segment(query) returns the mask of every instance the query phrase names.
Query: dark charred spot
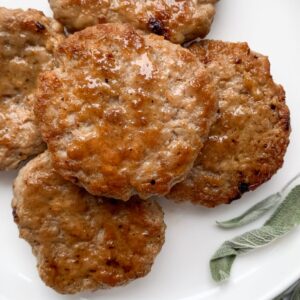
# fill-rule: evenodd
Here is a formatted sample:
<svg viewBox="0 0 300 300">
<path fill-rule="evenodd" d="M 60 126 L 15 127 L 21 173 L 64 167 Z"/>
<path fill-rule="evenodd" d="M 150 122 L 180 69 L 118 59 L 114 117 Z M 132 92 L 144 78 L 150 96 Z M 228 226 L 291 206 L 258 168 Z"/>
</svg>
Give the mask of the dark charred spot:
<svg viewBox="0 0 300 300">
<path fill-rule="evenodd" d="M 113 59 L 114 57 L 115 56 L 111 53 L 108 53 L 107 56 L 108 59 Z"/>
<path fill-rule="evenodd" d="M 220 108 L 217 109 L 217 114 L 220 114 Z"/>
<path fill-rule="evenodd" d="M 105 79 L 105 83 L 108 83 L 109 81 L 106 77 Z"/>
<path fill-rule="evenodd" d="M 12 212 L 15 224 L 16 223 L 20 222 L 19 221 L 19 218 L 17 214 L 16 209 L 17 208 L 13 207 L 13 211 Z"/>
<path fill-rule="evenodd" d="M 33 245 L 38 246 L 39 244 L 39 243 L 35 238 L 33 241 Z"/>
<path fill-rule="evenodd" d="M 114 259 L 109 259 L 106 261 L 106 265 L 109 266 L 115 267 L 119 267 L 121 265 Z"/>
<path fill-rule="evenodd" d="M 118 200 L 114 199 L 109 199 L 110 203 L 112 206 L 116 206 L 120 204 L 120 202 Z"/>
<path fill-rule="evenodd" d="M 148 27 L 150 31 L 156 34 L 160 35 L 164 35 L 165 33 L 164 25 L 163 25 L 161 21 L 153 17 L 151 17 L 148 22 Z"/>
<path fill-rule="evenodd" d="M 240 193 L 242 194 L 249 191 L 249 184 L 245 183 L 246 182 L 241 182 L 238 187 Z"/>
<path fill-rule="evenodd" d="M 156 183 L 156 182 L 153 178 L 150 182 L 151 185 L 155 185 Z"/>
<path fill-rule="evenodd" d="M 84 198 L 86 194 L 86 190 L 84 188 L 80 187 L 79 188 L 78 192 L 80 196 Z"/>
<path fill-rule="evenodd" d="M 123 266 L 123 268 L 125 272 L 125 273 L 129 273 L 131 270 L 132 269 L 131 266 Z"/>
<path fill-rule="evenodd" d="M 272 111 L 276 110 L 276 105 L 272 104 L 270 106 L 271 110 L 274 110 Z"/>
<path fill-rule="evenodd" d="M 41 32 L 45 30 L 46 28 L 44 25 L 37 21 L 36 23 L 35 21 L 35 25 L 37 29 L 37 32 Z"/>
<path fill-rule="evenodd" d="M 91 273 L 95 273 L 97 271 L 94 269 L 90 269 L 89 272 Z"/>
<path fill-rule="evenodd" d="M 49 262 L 49 267 L 54 270 L 57 270 L 58 269 L 57 265 L 53 262 Z"/>
<path fill-rule="evenodd" d="M 236 58 L 235 60 L 235 64 L 241 64 L 242 63 L 242 59 L 240 58 Z"/>
</svg>

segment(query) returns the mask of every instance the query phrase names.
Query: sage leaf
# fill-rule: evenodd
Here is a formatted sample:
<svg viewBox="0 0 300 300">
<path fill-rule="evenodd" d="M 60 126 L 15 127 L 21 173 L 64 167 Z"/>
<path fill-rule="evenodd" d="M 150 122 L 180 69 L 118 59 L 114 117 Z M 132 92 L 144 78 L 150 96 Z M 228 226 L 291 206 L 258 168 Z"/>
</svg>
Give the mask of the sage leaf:
<svg viewBox="0 0 300 300">
<path fill-rule="evenodd" d="M 270 218 L 266 221 L 265 225 L 275 226 L 279 227 L 278 226 L 286 228 L 292 228 L 300 223 L 300 185 L 297 185 L 297 186 L 293 188 L 284 201 L 280 204 L 278 208 Z"/>
<path fill-rule="evenodd" d="M 242 214 L 239 216 L 226 221 L 221 221 L 223 222 L 218 221 L 216 222 L 219 227 L 228 229 L 230 228 L 234 228 L 242 226 L 250 223 L 256 220 L 261 216 L 277 205 L 281 197 L 279 193 L 276 193 L 271 195 L 258 203 L 251 207 Z"/>
<path fill-rule="evenodd" d="M 256 220 L 270 210 L 276 207 L 282 198 L 287 189 L 300 177 L 300 172 L 290 180 L 282 189 L 282 190 L 276 193 L 269 196 L 256 204 L 237 217 L 224 221 L 218 221 L 216 222 L 219 227 L 228 229 L 233 228 L 239 227 L 250 223 Z"/>
<path fill-rule="evenodd" d="M 300 297 L 300 280 L 297 281 L 297 282 L 293 284 L 279 295 L 272 299 L 275 300 L 300 300 L 300 298 L 296 298 L 299 297 Z"/>
<path fill-rule="evenodd" d="M 266 245 L 285 234 L 286 229 L 280 228 L 273 228 L 270 226 L 263 226 L 262 228 L 250 231 L 243 234 L 229 241 L 224 242 L 218 250 L 212 257 L 210 262 L 210 266 L 211 274 L 213 279 L 218 282 L 223 281 L 229 278 L 232 265 L 235 259 L 239 255 L 244 254 L 248 252 L 257 248 L 262 247 Z"/>
<path fill-rule="evenodd" d="M 300 184 L 299 186 L 294 187 L 267 222 L 261 228 L 252 230 L 223 243 L 210 260 L 210 270 L 213 279 L 218 282 L 226 280 L 230 277 L 231 268 L 235 259 L 238 255 L 245 254 L 253 250 L 267 245 L 288 233 L 296 226 L 300 224 Z"/>
<path fill-rule="evenodd" d="M 300 285 L 298 284 L 295 288 L 291 296 L 291 300 L 300 300 Z"/>
</svg>

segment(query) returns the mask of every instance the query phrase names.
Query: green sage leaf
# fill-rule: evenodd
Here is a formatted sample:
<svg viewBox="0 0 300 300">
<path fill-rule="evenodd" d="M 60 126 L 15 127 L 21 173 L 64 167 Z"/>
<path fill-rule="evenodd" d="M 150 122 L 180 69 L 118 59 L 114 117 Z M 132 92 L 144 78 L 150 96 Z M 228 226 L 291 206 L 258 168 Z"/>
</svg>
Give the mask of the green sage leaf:
<svg viewBox="0 0 300 300">
<path fill-rule="evenodd" d="M 272 299 L 274 300 L 300 300 L 300 298 L 296 298 L 300 296 L 300 280 L 298 280 L 298 281 L 294 283 L 288 288 L 279 295 Z M 292 297 L 294 294 L 294 299 Z"/>
<path fill-rule="evenodd" d="M 300 300 L 300 285 L 298 284 L 295 288 L 291 296 L 291 300 Z"/>
<path fill-rule="evenodd" d="M 221 221 L 216 222 L 219 227 L 228 229 L 233 228 L 239 227 L 250 223 L 256 220 L 270 210 L 276 207 L 278 203 L 282 200 L 283 196 L 286 191 L 294 182 L 296 180 L 300 177 L 300 174 L 297 174 L 283 187 L 281 191 L 271 195 L 251 207 L 239 216 L 232 219 L 220 222 Z"/>
<path fill-rule="evenodd" d="M 284 201 L 280 204 L 278 208 L 270 218 L 266 221 L 265 225 L 281 227 L 288 228 L 292 228 L 295 226 L 299 225 L 300 221 L 300 185 L 297 185 L 297 186 L 293 188 Z"/>
<path fill-rule="evenodd" d="M 278 203 L 281 198 L 280 194 L 276 193 L 271 195 L 253 206 L 239 216 L 229 220 L 220 222 L 221 221 L 216 222 L 219 227 L 228 229 L 230 228 L 234 228 L 242 226 L 250 223 L 256 220 L 278 204 Z"/>
<path fill-rule="evenodd" d="M 259 229 L 252 230 L 223 243 L 210 260 L 210 270 L 213 279 L 218 282 L 228 279 L 230 275 L 232 265 L 235 259 L 238 255 L 245 254 L 250 251 L 267 245 L 288 233 L 296 226 L 300 224 L 300 184 L 299 186 L 294 187 L 283 202 L 279 206 L 269 220 Z"/>
</svg>

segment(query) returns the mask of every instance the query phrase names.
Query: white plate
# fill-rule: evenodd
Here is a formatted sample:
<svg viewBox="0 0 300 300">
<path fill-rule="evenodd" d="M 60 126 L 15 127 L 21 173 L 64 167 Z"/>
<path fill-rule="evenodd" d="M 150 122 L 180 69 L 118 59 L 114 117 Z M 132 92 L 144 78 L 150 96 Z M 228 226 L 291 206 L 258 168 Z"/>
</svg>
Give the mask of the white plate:
<svg viewBox="0 0 300 300">
<path fill-rule="evenodd" d="M 271 246 L 236 260 L 230 282 L 222 285 L 215 284 L 210 278 L 208 264 L 210 257 L 223 240 L 258 225 L 250 225 L 241 229 L 226 231 L 218 229 L 214 224 L 215 220 L 222 220 L 237 214 L 257 201 L 282 187 L 287 180 L 300 171 L 300 128 L 299 124 L 300 116 L 299 100 L 300 96 L 300 0 L 223 0 L 218 5 L 217 13 L 210 38 L 234 41 L 248 41 L 252 49 L 269 55 L 272 65 L 272 72 L 276 81 L 283 84 L 287 93 L 287 102 L 291 110 L 293 132 L 283 168 L 267 183 L 254 192 L 246 194 L 242 200 L 234 202 L 230 205 L 211 210 L 190 205 L 178 205 L 162 201 L 166 216 L 167 229 L 166 242 L 149 275 L 124 287 L 76 296 L 61 296 L 45 286 L 39 278 L 35 266 L 36 262 L 28 245 L 22 240 L 18 239 L 18 231 L 12 219 L 10 204 L 11 196 L 11 185 L 16 172 L 0 174 L 0 217 L 1 221 L 0 234 L 0 300 L 61 300 L 90 299 L 121 300 L 160 300 L 212 300 L 216 299 L 227 300 L 241 299 L 246 300 L 263 300 L 270 299 L 300 277 L 300 230 L 295 231 L 287 237 Z M 13 7 L 31 7 L 40 9 L 50 15 L 50 11 L 46 0 L 0 0 L 0 6 Z"/>
</svg>

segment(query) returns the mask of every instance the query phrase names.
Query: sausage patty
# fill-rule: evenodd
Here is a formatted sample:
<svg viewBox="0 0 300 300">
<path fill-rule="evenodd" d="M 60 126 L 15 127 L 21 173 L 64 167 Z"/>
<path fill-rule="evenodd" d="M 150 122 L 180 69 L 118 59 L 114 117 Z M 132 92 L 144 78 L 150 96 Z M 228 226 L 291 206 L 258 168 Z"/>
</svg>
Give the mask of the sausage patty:
<svg viewBox="0 0 300 300">
<path fill-rule="evenodd" d="M 150 270 L 156 256 L 159 252 L 164 242 L 165 225 L 163 219 L 163 213 L 158 204 L 153 201 L 144 201 L 137 198 L 132 199 L 126 203 L 115 200 L 96 197 L 92 196 L 82 189 L 65 180 L 54 172 L 48 152 L 45 152 L 29 162 L 26 166 L 22 168 L 14 184 L 13 212 L 15 221 L 18 225 L 21 238 L 25 239 L 32 247 L 33 251 L 37 258 L 39 274 L 46 284 L 60 293 L 73 293 L 111 287 L 124 284 L 132 280 L 146 275 Z"/>
<path fill-rule="evenodd" d="M 35 111 L 40 123 L 41 131 L 44 139 L 47 143 L 57 172 L 65 178 L 83 187 L 92 194 L 125 200 L 138 193 L 143 198 L 168 193 L 171 187 L 184 178 L 192 167 L 215 116 L 216 108 L 216 99 L 211 79 L 201 63 L 191 52 L 156 35 L 140 35 L 130 25 L 114 24 L 104 24 L 88 28 L 69 37 L 60 45 L 57 55 L 58 68 L 51 72 L 44 73 L 40 78 L 38 100 Z"/>
<path fill-rule="evenodd" d="M 100 23 L 130 23 L 136 28 L 164 36 L 173 42 L 180 43 L 199 37 L 204 37 L 209 31 L 215 12 L 215 4 L 217 0 L 177 0 L 173 1 L 163 0 L 154 0 L 150 1 L 138 0 L 119 0 L 115 1 L 101 0 L 49 0 L 55 18 L 64 24 L 70 30 L 80 30 L 92 25 Z"/>
<path fill-rule="evenodd" d="M 62 27 L 55 21 L 44 16 L 41 12 L 34 10 L 23 11 L 19 9 L 15 10 L 0 8 L 0 108 L 0 170 L 16 168 L 21 161 L 26 159 L 30 156 L 39 153 L 43 151 L 45 147 L 36 124 L 36 120 L 33 112 L 34 92 L 36 88 L 36 83 L 39 73 L 44 70 L 50 70 L 53 66 L 53 59 L 52 52 L 58 42 L 62 37 Z"/>
<path fill-rule="evenodd" d="M 218 41 L 211 41 L 207 40 L 192 45 L 190 49 L 206 66 L 213 76 L 219 100 L 219 111 L 216 123 L 212 126 L 209 137 L 201 153 L 198 157 L 192 170 L 184 181 L 176 185 L 167 197 L 179 201 L 189 201 L 211 207 L 240 198 L 243 193 L 254 189 L 267 180 L 282 166 L 284 157 L 289 141 L 290 128 L 289 111 L 285 103 L 285 93 L 282 86 L 275 84 L 270 73 L 270 64 L 267 57 L 251 51 L 246 43 L 229 43 Z"/>
</svg>

